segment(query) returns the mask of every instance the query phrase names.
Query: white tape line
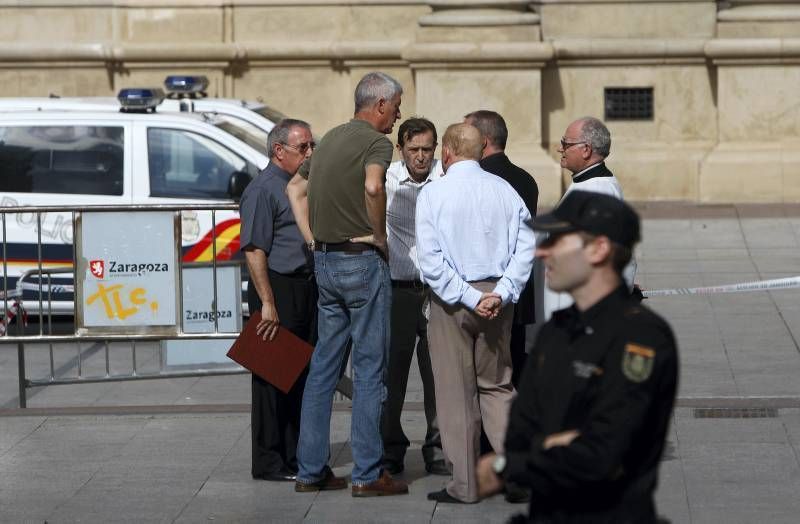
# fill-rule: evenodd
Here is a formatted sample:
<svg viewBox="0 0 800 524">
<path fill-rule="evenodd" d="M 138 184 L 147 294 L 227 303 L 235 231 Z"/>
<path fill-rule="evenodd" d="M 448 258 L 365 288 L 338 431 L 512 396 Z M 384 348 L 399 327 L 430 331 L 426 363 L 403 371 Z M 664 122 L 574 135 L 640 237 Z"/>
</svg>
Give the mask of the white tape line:
<svg viewBox="0 0 800 524">
<path fill-rule="evenodd" d="M 643 295 L 646 297 L 680 295 L 702 295 L 743 292 L 785 289 L 800 288 L 800 276 L 784 278 L 716 286 L 689 288 L 681 288 L 654 290 L 643 290 Z"/>
</svg>

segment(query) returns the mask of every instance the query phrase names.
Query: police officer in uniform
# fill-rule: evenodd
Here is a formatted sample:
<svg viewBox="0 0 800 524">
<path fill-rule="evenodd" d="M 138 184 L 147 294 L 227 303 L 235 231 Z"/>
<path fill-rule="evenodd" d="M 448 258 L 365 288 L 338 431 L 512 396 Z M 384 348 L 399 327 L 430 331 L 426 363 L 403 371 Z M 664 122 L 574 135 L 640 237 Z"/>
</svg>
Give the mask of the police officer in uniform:
<svg viewBox="0 0 800 524">
<path fill-rule="evenodd" d="M 653 496 L 657 483 L 658 470 L 676 394 L 678 363 L 676 343 L 670 327 L 663 319 L 631 298 L 620 275 L 639 237 L 639 218 L 628 205 L 614 197 L 576 190 L 567 195 L 551 214 L 538 218 L 533 229 L 549 234 L 536 250 L 545 265 L 550 288 L 570 293 L 576 303 L 568 309 L 557 311 L 541 330 L 525 367 L 516 399 L 512 405 L 503 455 L 488 454 L 481 458 L 477 470 L 480 496 L 486 497 L 501 490 L 504 482 L 512 481 L 531 489 L 529 522 L 546 523 L 648 523 L 657 521 Z"/>
</svg>

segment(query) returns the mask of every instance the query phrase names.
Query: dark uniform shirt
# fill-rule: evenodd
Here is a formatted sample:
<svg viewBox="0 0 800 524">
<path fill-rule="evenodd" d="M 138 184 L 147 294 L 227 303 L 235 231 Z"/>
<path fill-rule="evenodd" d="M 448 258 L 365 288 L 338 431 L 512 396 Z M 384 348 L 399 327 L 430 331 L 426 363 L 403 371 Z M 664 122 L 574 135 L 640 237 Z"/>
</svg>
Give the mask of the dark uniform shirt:
<svg viewBox="0 0 800 524">
<path fill-rule="evenodd" d="M 671 329 L 663 319 L 630 298 L 624 284 L 583 313 L 573 307 L 556 312 L 551 320 L 543 326 L 527 362 L 517 396 L 512 406 L 505 444 L 507 463 L 504 478 L 532 488 L 531 520 L 535 522 L 655 522 L 653 495 L 657 481 L 657 474 L 676 393 L 678 366 L 677 348 Z M 547 435 L 573 429 L 581 433 L 570 445 L 543 450 L 542 445 Z"/>
<path fill-rule="evenodd" d="M 313 272 L 313 259 L 298 228 L 286 194 L 286 188 L 290 177 L 289 173 L 271 162 L 246 188 L 240 200 L 240 217 L 241 221 L 240 242 L 242 250 L 250 246 L 265 252 L 269 258 L 269 269 L 282 274 L 307 273 Z"/>
</svg>

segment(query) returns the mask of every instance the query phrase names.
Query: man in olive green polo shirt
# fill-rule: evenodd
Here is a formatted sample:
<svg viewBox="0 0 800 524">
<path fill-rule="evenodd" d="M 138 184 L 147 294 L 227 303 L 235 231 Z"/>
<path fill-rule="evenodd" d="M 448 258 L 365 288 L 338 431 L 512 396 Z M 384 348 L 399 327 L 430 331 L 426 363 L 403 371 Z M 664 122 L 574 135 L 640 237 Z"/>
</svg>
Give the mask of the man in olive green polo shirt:
<svg viewBox="0 0 800 524">
<path fill-rule="evenodd" d="M 348 339 L 352 339 L 352 361 L 354 377 L 351 435 L 353 462 L 352 495 L 358 497 L 409 493 L 407 484 L 393 479 L 381 466 L 383 452 L 380 424 L 385 388 L 383 379 L 388 359 L 391 286 L 387 257 L 385 174 L 392 157 L 392 144 L 386 136 L 399 118 L 402 88 L 398 82 L 386 74 L 377 72 L 365 75 L 355 89 L 355 118 L 330 131 L 323 137 L 310 161 L 290 183 L 287 190 L 298 226 L 314 252 L 316 277 L 319 289 L 318 314 L 318 340 L 312 358 L 302 403 L 296 491 L 303 492 L 346 488 L 346 481 L 334 476 L 327 464 L 330 453 L 330 424 L 332 400 Z"/>
</svg>

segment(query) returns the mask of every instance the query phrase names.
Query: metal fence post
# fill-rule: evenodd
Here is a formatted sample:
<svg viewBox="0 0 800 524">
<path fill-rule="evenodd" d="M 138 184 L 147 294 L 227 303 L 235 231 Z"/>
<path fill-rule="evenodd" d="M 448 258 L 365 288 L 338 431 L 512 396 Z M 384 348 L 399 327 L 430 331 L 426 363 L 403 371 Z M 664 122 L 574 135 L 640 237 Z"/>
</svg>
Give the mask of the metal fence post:
<svg viewBox="0 0 800 524">
<path fill-rule="evenodd" d="M 27 384 L 25 364 L 25 353 L 24 342 L 21 341 L 17 343 L 18 349 L 18 378 L 19 400 L 19 408 L 27 408 L 27 399 L 26 395 L 27 389 Z M 24 315 L 21 304 L 18 308 L 16 317 L 17 331 L 19 336 L 24 336 Z"/>
</svg>

